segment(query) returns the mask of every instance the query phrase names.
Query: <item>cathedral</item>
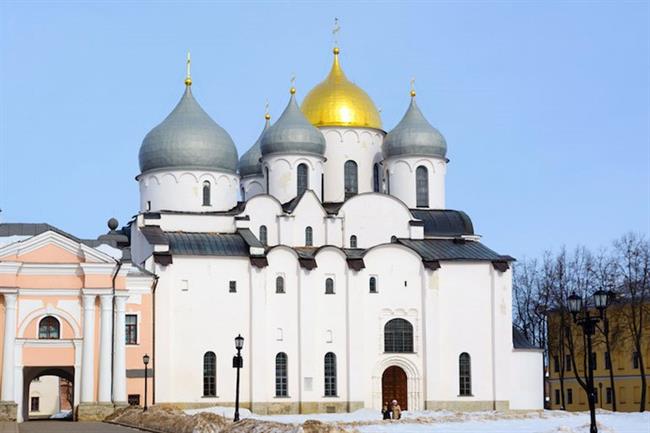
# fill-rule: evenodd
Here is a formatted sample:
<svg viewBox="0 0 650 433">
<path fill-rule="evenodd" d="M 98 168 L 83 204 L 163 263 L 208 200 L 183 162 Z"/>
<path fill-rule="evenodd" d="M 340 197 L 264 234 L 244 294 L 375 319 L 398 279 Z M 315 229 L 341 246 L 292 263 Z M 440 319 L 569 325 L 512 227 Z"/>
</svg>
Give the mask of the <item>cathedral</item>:
<svg viewBox="0 0 650 433">
<path fill-rule="evenodd" d="M 169 404 L 187 408 L 235 404 L 236 382 L 232 359 L 237 335 L 243 336 L 240 403 L 258 414 L 354 411 L 360 408 L 381 409 L 384 402 L 395 400 L 406 410 L 526 410 L 543 408 L 542 352 L 528 343 L 512 326 L 512 257 L 497 253 L 482 244 L 467 213 L 444 206 L 448 143 L 419 109 L 414 89 L 404 98 L 405 114 L 395 127 L 384 131 L 380 113 L 367 93 L 348 79 L 342 69 L 339 48 L 334 48 L 330 73 L 299 102 L 297 89 L 290 87 L 284 111 L 274 123 L 267 113 L 258 139 L 240 158 L 230 134 L 203 110 L 193 95 L 189 64 L 183 94 L 172 112 L 145 136 L 139 151 L 139 212 L 124 228 L 110 220 L 108 233 L 95 240 L 82 240 L 48 225 L 0 224 L 0 290 L 5 300 L 0 316 L 3 329 L 2 404 L 20 420 L 27 419 L 30 380 L 45 374 L 59 375 L 73 384 L 75 414 L 80 420 L 122 404 Z M 56 283 L 36 279 L 35 275 L 56 275 Z"/>
</svg>

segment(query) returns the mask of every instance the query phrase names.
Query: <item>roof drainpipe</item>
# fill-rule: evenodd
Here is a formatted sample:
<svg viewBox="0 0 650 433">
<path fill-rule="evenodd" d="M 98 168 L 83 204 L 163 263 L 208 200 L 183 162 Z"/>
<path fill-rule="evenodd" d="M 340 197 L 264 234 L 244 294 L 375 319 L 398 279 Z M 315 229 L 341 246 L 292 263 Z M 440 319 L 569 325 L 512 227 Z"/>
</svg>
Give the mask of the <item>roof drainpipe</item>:
<svg viewBox="0 0 650 433">
<path fill-rule="evenodd" d="M 115 303 L 116 283 L 116 279 L 122 266 L 122 262 L 115 259 L 117 266 L 114 273 L 112 277 L 112 310 L 113 319 L 111 322 L 112 326 L 111 335 L 111 372 L 113 371 L 114 365 L 115 331 L 115 313 Z M 113 383 L 115 379 L 111 373 L 111 398 L 114 402 L 113 387 Z"/>
<path fill-rule="evenodd" d="M 152 405 L 155 405 L 156 399 L 155 400 L 156 392 L 156 380 L 157 374 L 155 373 L 156 357 L 156 325 L 155 327 L 156 319 L 156 289 L 158 284 L 159 278 L 158 274 L 154 274 L 154 281 L 152 287 L 152 369 L 153 373 L 152 382 Z"/>
</svg>

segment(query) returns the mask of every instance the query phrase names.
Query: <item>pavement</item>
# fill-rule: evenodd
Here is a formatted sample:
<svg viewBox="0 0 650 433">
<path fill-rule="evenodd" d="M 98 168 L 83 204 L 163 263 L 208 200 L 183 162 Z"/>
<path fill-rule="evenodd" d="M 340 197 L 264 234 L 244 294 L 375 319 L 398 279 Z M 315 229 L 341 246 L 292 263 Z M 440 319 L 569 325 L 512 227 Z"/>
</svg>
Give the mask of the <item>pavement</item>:
<svg viewBox="0 0 650 433">
<path fill-rule="evenodd" d="M 0 424 L 0 433 L 142 433 L 142 431 L 112 424 L 97 422 L 82 422 L 62 421 L 51 420 L 47 421 L 30 421 L 18 424 L 16 429 L 3 430 L 5 422 Z M 16 423 L 5 423 L 12 424 L 16 427 Z"/>
</svg>

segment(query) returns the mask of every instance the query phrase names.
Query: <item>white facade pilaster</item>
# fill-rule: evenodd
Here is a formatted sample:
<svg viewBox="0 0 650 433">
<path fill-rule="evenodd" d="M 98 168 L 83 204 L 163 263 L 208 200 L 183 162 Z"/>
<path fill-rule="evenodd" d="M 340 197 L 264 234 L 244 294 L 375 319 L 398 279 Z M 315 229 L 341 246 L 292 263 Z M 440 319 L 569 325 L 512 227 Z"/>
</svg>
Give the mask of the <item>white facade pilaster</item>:
<svg viewBox="0 0 650 433">
<path fill-rule="evenodd" d="M 98 401 L 104 403 L 111 403 L 111 362 L 112 324 L 112 313 L 113 295 L 100 295 L 100 308 L 101 312 L 99 363 L 99 382 Z"/>
<path fill-rule="evenodd" d="M 95 303 L 96 295 L 82 295 L 83 313 L 83 337 L 82 360 L 82 374 L 81 397 L 81 403 L 94 402 L 94 333 L 95 311 Z"/>
<path fill-rule="evenodd" d="M 2 401 L 15 401 L 14 375 L 15 357 L 16 318 L 16 314 L 17 294 L 13 293 L 4 293 L 5 307 L 4 335 L 3 352 L 3 362 L 2 393 L 1 397 Z"/>
<path fill-rule="evenodd" d="M 126 387 L 126 370 L 125 331 L 125 308 L 127 296 L 115 296 L 115 316 L 114 339 L 113 366 L 113 402 L 127 402 Z"/>
</svg>

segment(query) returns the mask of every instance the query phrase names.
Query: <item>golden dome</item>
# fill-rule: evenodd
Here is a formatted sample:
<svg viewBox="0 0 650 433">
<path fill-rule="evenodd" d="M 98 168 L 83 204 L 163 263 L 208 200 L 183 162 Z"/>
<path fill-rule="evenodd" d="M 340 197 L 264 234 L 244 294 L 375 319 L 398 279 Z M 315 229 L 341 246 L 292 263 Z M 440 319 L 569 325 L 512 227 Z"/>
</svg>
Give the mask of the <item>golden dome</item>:
<svg viewBox="0 0 650 433">
<path fill-rule="evenodd" d="M 334 47 L 334 62 L 327 78 L 311 90 L 304 99 L 301 108 L 302 112 L 314 126 L 337 126 L 364 127 L 381 129 L 382 125 L 379 113 L 373 102 L 366 92 L 356 85 L 348 80 L 341 68 L 338 57 L 339 49 Z"/>
</svg>

